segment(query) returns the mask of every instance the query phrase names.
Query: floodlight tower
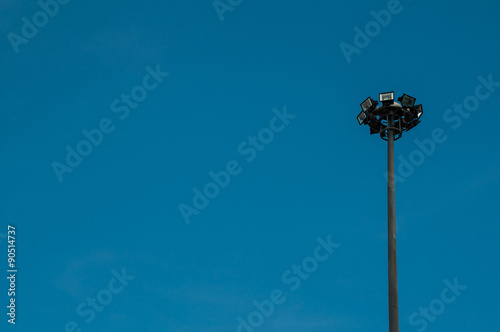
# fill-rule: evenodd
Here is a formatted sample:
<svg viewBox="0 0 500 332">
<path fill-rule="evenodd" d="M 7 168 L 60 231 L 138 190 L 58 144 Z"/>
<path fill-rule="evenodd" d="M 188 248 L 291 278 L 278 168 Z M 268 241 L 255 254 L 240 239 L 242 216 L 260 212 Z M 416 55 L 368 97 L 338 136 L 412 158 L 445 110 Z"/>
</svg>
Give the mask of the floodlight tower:
<svg viewBox="0 0 500 332">
<path fill-rule="evenodd" d="M 370 134 L 379 134 L 382 139 L 388 141 L 388 174 L 387 178 L 388 184 L 388 271 L 389 305 L 389 332 L 399 332 L 398 299 L 397 276 L 396 241 L 395 208 L 395 185 L 394 162 L 394 141 L 401 138 L 403 132 L 411 129 L 420 123 L 420 118 L 423 112 L 422 105 L 415 105 L 416 99 L 404 93 L 398 100 L 401 104 L 394 102 L 394 92 L 379 93 L 379 101 L 383 104 L 378 108 L 378 102 L 369 97 L 361 104 L 362 111 L 357 118 L 359 125 L 364 124 L 370 126 Z"/>
</svg>

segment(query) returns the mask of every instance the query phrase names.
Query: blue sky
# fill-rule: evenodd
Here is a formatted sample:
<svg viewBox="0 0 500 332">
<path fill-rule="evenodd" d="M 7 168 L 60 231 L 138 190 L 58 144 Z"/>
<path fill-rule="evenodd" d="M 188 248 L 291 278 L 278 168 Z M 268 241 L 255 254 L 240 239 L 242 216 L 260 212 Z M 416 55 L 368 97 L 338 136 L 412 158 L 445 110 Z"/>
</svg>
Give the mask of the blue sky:
<svg viewBox="0 0 500 332">
<path fill-rule="evenodd" d="M 423 122 L 395 143 L 399 297 L 400 331 L 477 331 L 498 329 L 498 240 L 500 212 L 496 208 L 500 178 L 498 135 L 500 88 L 498 1 L 393 1 L 219 1 L 216 9 L 211 1 L 123 1 L 119 3 L 92 1 L 1 1 L 0 12 L 2 70 L 0 77 L 1 243 L 3 275 L 7 275 L 7 225 L 16 226 L 16 327 L 7 322 L 8 280 L 2 281 L 2 331 L 279 331 L 387 331 L 387 260 L 386 143 L 356 123 L 362 100 L 390 90 L 415 96 L 424 108 Z M 208 185 L 209 198 L 196 197 Z M 222 185 L 210 185 L 216 173 Z"/>
</svg>

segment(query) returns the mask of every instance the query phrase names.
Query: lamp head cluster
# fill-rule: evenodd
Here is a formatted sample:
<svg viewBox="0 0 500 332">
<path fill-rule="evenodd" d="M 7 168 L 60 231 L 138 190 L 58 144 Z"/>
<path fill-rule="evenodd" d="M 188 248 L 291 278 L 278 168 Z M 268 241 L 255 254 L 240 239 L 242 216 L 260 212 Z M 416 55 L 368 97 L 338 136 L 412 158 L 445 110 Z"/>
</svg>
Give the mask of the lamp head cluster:
<svg viewBox="0 0 500 332">
<path fill-rule="evenodd" d="M 359 125 L 364 124 L 370 126 L 370 134 L 379 134 L 383 140 L 387 140 L 387 136 L 388 130 L 393 130 L 395 135 L 394 139 L 399 139 L 404 131 L 408 131 L 420 123 L 420 118 L 423 113 L 422 105 L 415 105 L 416 99 L 406 94 L 398 98 L 399 103 L 394 102 L 394 91 L 379 94 L 379 101 L 374 100 L 370 96 L 361 103 L 361 112 L 357 117 Z M 382 105 L 378 107 L 380 101 Z"/>
</svg>

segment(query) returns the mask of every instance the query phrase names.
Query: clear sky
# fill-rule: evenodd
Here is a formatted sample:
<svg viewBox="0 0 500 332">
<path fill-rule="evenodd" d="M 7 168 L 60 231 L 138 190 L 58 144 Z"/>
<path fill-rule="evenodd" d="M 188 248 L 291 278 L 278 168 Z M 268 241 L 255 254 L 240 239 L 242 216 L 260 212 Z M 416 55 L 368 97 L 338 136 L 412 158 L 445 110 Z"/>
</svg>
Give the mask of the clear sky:
<svg viewBox="0 0 500 332">
<path fill-rule="evenodd" d="M 400 331 L 498 331 L 498 260 L 500 156 L 497 125 L 500 120 L 499 1 L 299 1 L 227 0 L 137 1 L 0 1 L 0 158 L 1 162 L 0 259 L 2 268 L 0 324 L 2 331 L 167 331 L 171 332 L 252 331 L 387 331 L 387 266 L 386 143 L 356 122 L 362 100 L 382 92 L 408 93 L 423 104 L 422 122 L 395 143 Z M 7 225 L 16 229 L 15 327 L 8 321 Z"/>
</svg>

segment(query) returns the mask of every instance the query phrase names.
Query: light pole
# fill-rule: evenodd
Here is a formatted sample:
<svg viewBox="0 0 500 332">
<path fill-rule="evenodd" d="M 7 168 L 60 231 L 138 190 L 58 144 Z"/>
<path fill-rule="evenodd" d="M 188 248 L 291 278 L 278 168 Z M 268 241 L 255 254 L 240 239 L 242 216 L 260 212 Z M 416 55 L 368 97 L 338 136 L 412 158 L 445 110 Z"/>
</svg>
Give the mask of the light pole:
<svg viewBox="0 0 500 332">
<path fill-rule="evenodd" d="M 378 102 L 368 97 L 361 105 L 362 110 L 357 119 L 360 125 L 364 124 L 370 126 L 370 134 L 379 134 L 381 138 L 388 142 L 388 149 L 387 164 L 388 174 L 387 178 L 388 184 L 387 198 L 388 204 L 388 278 L 389 300 L 389 332 L 399 332 L 398 299 L 397 275 L 396 237 L 395 194 L 394 151 L 394 141 L 401 138 L 403 132 L 411 129 L 420 123 L 420 118 L 423 112 L 422 105 L 414 105 L 416 99 L 405 94 L 397 99 L 401 104 L 394 102 L 394 92 L 379 93 L 379 99 L 383 106 L 377 107 Z"/>
</svg>

